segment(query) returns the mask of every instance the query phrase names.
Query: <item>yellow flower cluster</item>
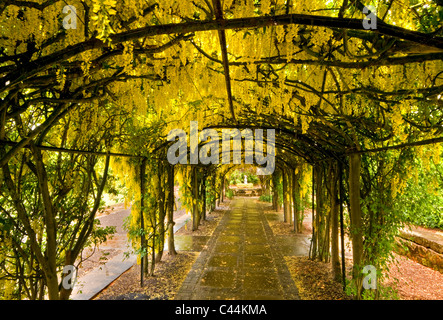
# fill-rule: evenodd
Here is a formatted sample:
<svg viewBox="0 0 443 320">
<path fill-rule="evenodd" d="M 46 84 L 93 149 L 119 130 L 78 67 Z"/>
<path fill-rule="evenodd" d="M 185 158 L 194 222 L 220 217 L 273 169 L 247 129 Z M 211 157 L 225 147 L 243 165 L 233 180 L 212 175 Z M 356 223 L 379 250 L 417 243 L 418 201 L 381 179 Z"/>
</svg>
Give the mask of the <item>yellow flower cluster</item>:
<svg viewBox="0 0 443 320">
<path fill-rule="evenodd" d="M 115 9 L 117 2 L 116 0 L 93 0 L 93 5 L 92 10 L 94 14 L 91 18 L 98 33 L 97 38 L 105 42 L 111 42 L 110 36 L 116 32 L 113 28 L 111 21 L 112 17 L 117 13 L 116 9 Z"/>
</svg>

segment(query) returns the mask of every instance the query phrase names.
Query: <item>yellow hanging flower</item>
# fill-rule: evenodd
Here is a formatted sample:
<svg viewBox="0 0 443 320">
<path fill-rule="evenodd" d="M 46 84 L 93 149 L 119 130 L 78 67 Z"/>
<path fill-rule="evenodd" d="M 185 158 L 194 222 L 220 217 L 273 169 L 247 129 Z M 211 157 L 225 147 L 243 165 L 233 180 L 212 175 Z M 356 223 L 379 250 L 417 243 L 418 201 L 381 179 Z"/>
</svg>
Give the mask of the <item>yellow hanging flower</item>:
<svg viewBox="0 0 443 320">
<path fill-rule="evenodd" d="M 441 151 L 441 147 L 440 143 L 436 143 L 438 144 L 434 144 L 433 149 L 434 152 L 432 156 L 433 161 L 435 165 L 439 164 L 440 162 Z"/>
</svg>

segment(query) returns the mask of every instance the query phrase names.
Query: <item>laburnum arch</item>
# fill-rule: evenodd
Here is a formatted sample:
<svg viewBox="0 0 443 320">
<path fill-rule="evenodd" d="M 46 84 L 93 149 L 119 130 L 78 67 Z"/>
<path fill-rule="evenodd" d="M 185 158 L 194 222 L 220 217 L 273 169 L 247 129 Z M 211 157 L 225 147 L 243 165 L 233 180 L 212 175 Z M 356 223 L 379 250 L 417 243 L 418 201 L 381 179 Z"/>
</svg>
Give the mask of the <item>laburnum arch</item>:
<svg viewBox="0 0 443 320">
<path fill-rule="evenodd" d="M 18 1 L 6 0 L 0 4 L 0 163 L 2 184 L 0 188 L 0 222 L 4 231 L 1 239 L 9 246 L 2 246 L 1 278 L 6 292 L 17 297 L 42 298 L 47 292 L 49 299 L 68 298 L 71 291 L 60 286 L 60 268 L 75 262 L 88 241 L 100 241 L 104 234 L 93 224 L 102 193 L 119 177 L 128 191 L 127 197 L 132 203 L 131 236 L 146 269 L 150 255 L 152 274 L 155 260 L 161 259 L 165 230 L 165 216 L 172 217 L 174 180 L 178 180 L 183 187 L 183 201 L 194 213 L 196 229 L 208 195 L 211 206 L 220 195 L 228 165 L 179 165 L 174 168 L 167 162 L 168 132 L 173 129 L 188 129 L 190 121 L 198 121 L 200 128 L 275 129 L 277 169 L 273 177 L 275 184 L 282 178 L 285 219 L 298 218 L 303 197 L 311 190 L 314 218 L 311 257 L 331 261 L 336 279 L 340 279 L 339 237 L 348 231 L 352 242 L 357 296 L 362 297 L 361 268 L 367 263 L 382 269 L 387 253 L 380 239 L 387 235 L 390 241 L 401 222 L 389 210 L 397 194 L 401 193 L 407 178 L 418 174 L 412 169 L 414 161 L 438 163 L 442 138 L 443 40 L 441 33 L 441 2 L 428 0 L 423 5 L 410 1 L 373 1 L 376 30 L 366 30 L 363 24 L 365 1 L 219 0 L 172 1 L 112 0 L 73 0 L 68 3 L 76 8 L 76 29 L 65 29 L 63 25 L 65 1 L 51 0 Z M 173 238 L 169 236 L 170 252 L 174 252 Z"/>
</svg>

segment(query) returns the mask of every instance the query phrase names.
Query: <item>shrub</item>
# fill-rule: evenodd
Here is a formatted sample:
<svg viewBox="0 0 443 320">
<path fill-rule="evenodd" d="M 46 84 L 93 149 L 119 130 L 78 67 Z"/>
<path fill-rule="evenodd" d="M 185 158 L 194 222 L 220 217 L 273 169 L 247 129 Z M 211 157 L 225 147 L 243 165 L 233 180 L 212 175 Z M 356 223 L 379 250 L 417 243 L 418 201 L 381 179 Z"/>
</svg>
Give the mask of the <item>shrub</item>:
<svg viewBox="0 0 443 320">
<path fill-rule="evenodd" d="M 260 201 L 267 202 L 272 202 L 272 195 L 261 195 L 259 198 Z"/>
</svg>

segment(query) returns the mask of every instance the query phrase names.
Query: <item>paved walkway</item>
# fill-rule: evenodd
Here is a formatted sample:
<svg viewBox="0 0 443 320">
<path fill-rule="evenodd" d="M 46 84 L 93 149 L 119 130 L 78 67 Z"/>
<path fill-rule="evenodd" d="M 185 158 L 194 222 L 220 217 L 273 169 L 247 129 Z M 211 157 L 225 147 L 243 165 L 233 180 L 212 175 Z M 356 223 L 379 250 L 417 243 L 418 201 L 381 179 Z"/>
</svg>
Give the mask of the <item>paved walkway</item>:
<svg viewBox="0 0 443 320">
<path fill-rule="evenodd" d="M 283 255 L 270 227 L 260 204 L 250 198 L 235 198 L 231 204 L 231 208 L 223 217 L 213 234 L 206 247 L 200 254 L 182 285 L 175 299 L 179 300 L 214 299 L 243 299 L 248 300 L 261 299 L 265 300 L 278 299 L 299 299 L 298 291 L 291 277 L 283 258 Z"/>
</svg>

